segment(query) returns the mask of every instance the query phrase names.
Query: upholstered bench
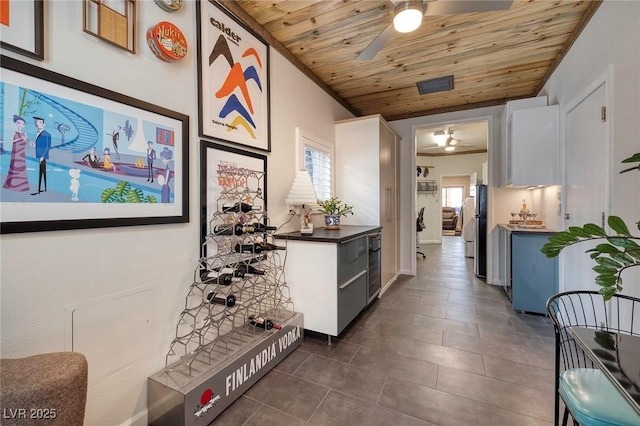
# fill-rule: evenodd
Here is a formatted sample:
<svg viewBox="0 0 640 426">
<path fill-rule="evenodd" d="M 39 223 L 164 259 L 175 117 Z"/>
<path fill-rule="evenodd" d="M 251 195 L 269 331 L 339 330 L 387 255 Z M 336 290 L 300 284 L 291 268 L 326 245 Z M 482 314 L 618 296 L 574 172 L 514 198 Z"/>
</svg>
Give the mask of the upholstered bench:
<svg viewBox="0 0 640 426">
<path fill-rule="evenodd" d="M 2 414 L 0 422 L 3 426 L 16 425 L 61 425 L 68 426 L 83 425 L 87 391 L 88 365 L 85 356 L 76 352 L 58 352 L 35 355 L 23 358 L 0 360 L 0 403 Z"/>
</svg>

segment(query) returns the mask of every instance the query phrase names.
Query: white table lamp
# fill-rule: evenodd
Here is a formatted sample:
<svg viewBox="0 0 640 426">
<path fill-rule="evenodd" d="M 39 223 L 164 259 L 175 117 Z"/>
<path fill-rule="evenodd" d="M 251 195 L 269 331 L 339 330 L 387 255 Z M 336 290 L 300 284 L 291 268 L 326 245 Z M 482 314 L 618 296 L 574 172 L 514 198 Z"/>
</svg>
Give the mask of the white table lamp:
<svg viewBox="0 0 640 426">
<path fill-rule="evenodd" d="M 308 171 L 303 169 L 298 171 L 295 178 L 286 200 L 288 206 L 301 206 L 301 234 L 313 234 L 313 226 L 310 215 L 311 209 L 312 206 L 317 205 L 317 196 L 310 176 Z"/>
</svg>

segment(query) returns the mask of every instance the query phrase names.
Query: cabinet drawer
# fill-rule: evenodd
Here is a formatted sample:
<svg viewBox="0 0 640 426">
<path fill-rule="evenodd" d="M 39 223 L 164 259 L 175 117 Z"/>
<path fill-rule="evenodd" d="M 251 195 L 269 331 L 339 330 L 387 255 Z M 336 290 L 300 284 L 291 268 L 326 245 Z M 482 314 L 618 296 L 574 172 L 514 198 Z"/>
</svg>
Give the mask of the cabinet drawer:
<svg viewBox="0 0 640 426">
<path fill-rule="evenodd" d="M 368 249 L 367 244 L 367 237 L 364 236 L 338 245 L 338 262 L 337 281 L 339 287 L 362 271 L 367 269 L 367 253 Z"/>
<path fill-rule="evenodd" d="M 356 275 L 352 281 L 348 281 L 338 288 L 338 334 L 347 326 L 366 305 L 367 301 L 366 293 L 367 289 L 367 274 L 365 268 L 360 275 Z"/>
</svg>

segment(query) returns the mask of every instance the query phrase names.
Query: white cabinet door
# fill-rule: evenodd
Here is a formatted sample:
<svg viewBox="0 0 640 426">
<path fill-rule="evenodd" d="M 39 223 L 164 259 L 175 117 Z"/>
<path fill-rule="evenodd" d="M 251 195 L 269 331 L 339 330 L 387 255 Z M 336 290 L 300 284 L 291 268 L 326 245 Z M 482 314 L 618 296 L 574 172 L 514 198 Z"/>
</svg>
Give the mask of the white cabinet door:
<svg viewBox="0 0 640 426">
<path fill-rule="evenodd" d="M 511 101 L 506 104 L 501 117 L 501 129 L 500 158 L 501 162 L 500 167 L 500 186 L 507 186 L 512 184 L 512 142 L 509 127 L 509 123 L 512 117 L 513 112 L 525 109 L 541 107 L 546 106 L 548 101 L 546 96 L 538 96 L 540 97 L 522 99 Z"/>
<path fill-rule="evenodd" d="M 559 174 L 559 105 L 548 106 L 514 111 L 509 125 L 511 141 L 512 158 L 511 165 L 511 183 L 516 186 L 555 185 L 560 183 Z"/>
</svg>

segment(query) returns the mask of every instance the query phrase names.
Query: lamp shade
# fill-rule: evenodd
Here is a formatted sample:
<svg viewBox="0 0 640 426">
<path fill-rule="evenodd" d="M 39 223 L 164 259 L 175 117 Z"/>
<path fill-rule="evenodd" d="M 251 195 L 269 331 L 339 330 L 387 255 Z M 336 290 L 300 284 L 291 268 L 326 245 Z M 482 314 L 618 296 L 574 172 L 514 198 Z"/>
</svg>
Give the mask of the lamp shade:
<svg viewBox="0 0 640 426">
<path fill-rule="evenodd" d="M 286 205 L 313 205 L 317 204 L 317 196 L 310 176 L 308 171 L 303 169 L 298 171 L 295 178 L 286 200 Z"/>
<path fill-rule="evenodd" d="M 393 24 L 396 31 L 402 33 L 407 33 L 416 30 L 421 24 L 424 12 L 420 3 L 409 1 L 399 4 L 394 10 L 394 15 Z"/>
</svg>

